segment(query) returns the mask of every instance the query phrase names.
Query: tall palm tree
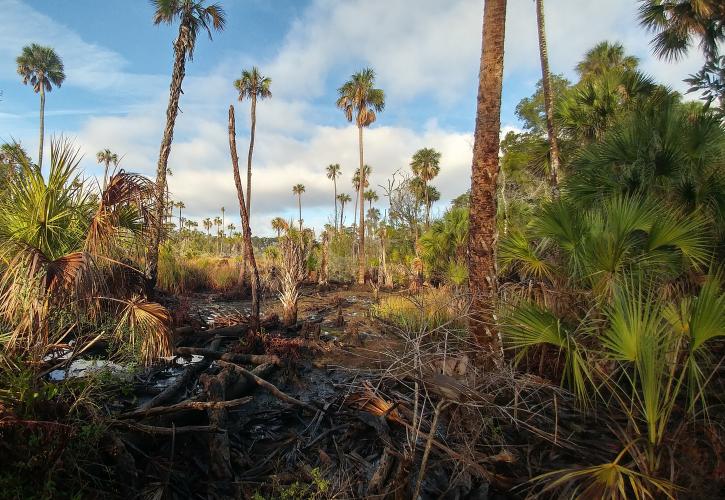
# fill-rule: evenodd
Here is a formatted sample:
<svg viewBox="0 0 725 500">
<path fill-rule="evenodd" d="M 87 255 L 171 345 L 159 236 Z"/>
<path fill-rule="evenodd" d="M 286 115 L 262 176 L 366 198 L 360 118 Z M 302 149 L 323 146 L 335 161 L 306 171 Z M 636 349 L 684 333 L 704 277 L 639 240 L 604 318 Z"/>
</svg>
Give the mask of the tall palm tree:
<svg viewBox="0 0 725 500">
<path fill-rule="evenodd" d="M 289 229 L 289 224 L 283 218 L 279 217 L 274 217 L 271 222 L 272 228 L 277 231 L 277 238 L 279 239 L 281 236 L 281 232 Z"/>
<path fill-rule="evenodd" d="M 225 222 L 225 208 L 223 205 L 221 208 L 221 221 L 222 237 L 220 245 L 222 253 L 224 250 L 224 234 L 223 234 Z"/>
<path fill-rule="evenodd" d="M 183 201 L 180 201 L 175 204 L 175 205 L 179 210 L 179 230 L 181 230 L 182 226 L 181 222 L 182 216 L 182 209 L 185 209 L 186 207 Z"/>
<path fill-rule="evenodd" d="M 576 65 L 576 70 L 582 79 L 594 77 L 598 77 L 613 71 L 633 71 L 637 69 L 639 62 L 637 57 L 629 55 L 625 55 L 625 51 L 622 43 L 611 43 L 607 41 L 602 41 L 595 46 L 586 53 L 584 59 Z"/>
<path fill-rule="evenodd" d="M 152 292 L 156 285 L 158 273 L 158 260 L 159 246 L 162 235 L 162 223 L 164 212 L 164 195 L 166 188 L 168 159 L 170 154 L 175 122 L 178 113 L 180 96 L 182 92 L 182 84 L 185 74 L 186 60 L 192 61 L 198 32 L 205 31 L 212 39 L 212 30 L 221 31 L 225 24 L 224 9 L 218 4 L 206 5 L 206 0 L 151 0 L 154 7 L 154 24 L 170 24 L 179 20 L 179 32 L 174 44 L 174 62 L 169 99 L 166 115 L 166 125 L 161 143 L 156 175 L 157 196 L 156 213 L 156 224 L 149 253 L 147 273 L 148 277 L 147 292 Z"/>
<path fill-rule="evenodd" d="M 216 228 L 217 238 L 217 252 L 221 254 L 221 235 L 220 228 L 222 225 L 222 221 L 220 217 L 216 216 L 213 221 Z"/>
<path fill-rule="evenodd" d="M 344 208 L 345 204 L 351 201 L 351 197 L 347 194 L 343 193 L 339 195 L 338 194 L 337 198 L 340 203 L 340 229 L 344 228 L 343 227 L 344 215 Z"/>
<path fill-rule="evenodd" d="M 256 66 L 249 70 L 243 70 L 240 78 L 234 81 L 234 86 L 238 93 L 238 98 L 240 102 L 246 98 L 250 100 L 250 113 L 251 117 L 250 136 L 247 164 L 247 170 L 246 203 L 247 212 L 250 213 L 251 201 L 251 191 L 252 161 L 255 137 L 256 125 L 256 106 L 258 98 L 261 100 L 273 97 L 270 89 L 271 83 L 271 79 L 262 75 Z"/>
<path fill-rule="evenodd" d="M 497 204 L 497 187 L 501 99 L 503 72 L 506 8 L 507 0 L 486 0 L 484 6 L 482 44 L 472 167 L 471 196 L 469 215 L 469 285 L 472 296 L 471 317 L 471 332 L 482 353 L 482 359 L 489 358 L 497 365 L 502 358 L 502 348 L 495 320 L 495 308 L 497 289 L 496 257 L 497 233 L 496 218 Z"/>
<path fill-rule="evenodd" d="M 356 193 L 354 209 L 354 217 L 353 226 L 357 226 L 358 201 L 363 199 L 356 195 L 360 193 L 360 169 L 358 168 L 355 172 L 352 179 L 352 183 L 355 193 Z M 369 187 L 369 177 L 371 173 L 371 167 L 368 165 L 364 165 L 363 171 L 364 173 L 364 182 L 362 188 L 363 190 Z"/>
<path fill-rule="evenodd" d="M 117 167 L 119 160 L 118 154 L 112 153 L 109 149 L 105 149 L 98 152 L 96 156 L 97 160 L 97 163 L 104 165 L 104 170 L 103 187 L 104 191 L 107 185 L 109 167 L 112 162 Z"/>
<path fill-rule="evenodd" d="M 210 238 L 210 230 L 213 224 L 210 218 L 209 219 L 208 217 L 203 220 L 203 224 L 204 228 L 207 230 L 207 234 Z"/>
<path fill-rule="evenodd" d="M 40 94 L 40 124 L 39 141 L 38 168 L 42 170 L 44 138 L 44 121 L 45 93 L 52 91 L 53 86 L 60 87 L 65 79 L 64 66 L 62 60 L 51 47 L 43 46 L 34 43 L 23 48 L 21 55 L 16 58 L 18 74 L 23 78 L 23 83 L 32 85 L 34 92 Z"/>
<path fill-rule="evenodd" d="M 553 98 L 546 37 L 544 11 L 544 0 L 536 0 L 537 22 L 537 26 L 539 46 L 539 51 L 542 74 L 542 85 L 544 97 L 544 108 L 546 117 L 547 133 L 549 144 L 550 160 L 550 179 L 552 195 L 557 198 L 559 193 L 558 182 L 559 154 L 558 139 L 556 133 L 554 122 Z"/>
<path fill-rule="evenodd" d="M 228 115 L 229 119 L 228 132 L 229 136 L 230 154 L 232 162 L 233 174 L 235 186 L 237 192 L 245 251 L 245 254 L 251 267 L 250 277 L 251 291 L 251 320 L 250 325 L 253 333 L 257 333 L 259 326 L 259 319 L 260 311 L 259 300 L 261 293 L 259 275 L 253 248 L 251 230 L 249 222 L 249 216 L 244 198 L 244 192 L 239 171 L 238 157 L 236 145 L 236 140 L 234 106 L 230 105 Z M 244 276 L 240 275 L 240 283 L 243 282 Z"/>
<path fill-rule="evenodd" d="M 428 183 L 440 173 L 440 163 L 441 153 L 432 148 L 422 148 L 413 155 L 410 165 L 413 172 L 423 182 L 423 196 L 426 208 L 425 223 L 427 229 L 429 226 L 430 203 L 428 188 Z"/>
<path fill-rule="evenodd" d="M 365 256 L 364 245 L 365 241 L 364 207 L 363 198 L 365 186 L 364 156 L 363 151 L 363 128 L 372 124 L 376 119 L 376 114 L 383 111 L 385 104 L 385 97 L 383 89 L 374 88 L 375 72 L 370 68 L 366 68 L 352 75 L 350 80 L 344 83 L 338 90 L 339 97 L 336 104 L 344 113 L 349 122 L 355 121 L 358 128 L 359 156 L 359 168 L 362 173 L 358 190 L 359 209 L 360 223 L 358 227 L 359 249 L 359 260 L 358 283 L 364 284 L 365 278 Z"/>
<path fill-rule="evenodd" d="M 297 195 L 298 199 L 299 217 L 299 225 L 300 233 L 302 230 L 302 225 L 303 219 L 302 221 L 301 204 L 301 196 L 305 191 L 305 186 L 301 184 L 296 184 L 298 185 L 293 186 L 292 190 L 293 194 Z"/>
<path fill-rule="evenodd" d="M 327 178 L 332 180 L 334 185 L 334 206 L 335 210 L 334 214 L 334 223 L 335 231 L 337 231 L 337 223 L 338 217 L 337 202 L 338 198 L 336 184 L 336 180 L 341 174 L 341 168 L 339 164 L 331 164 L 326 167 L 326 172 Z"/>
</svg>

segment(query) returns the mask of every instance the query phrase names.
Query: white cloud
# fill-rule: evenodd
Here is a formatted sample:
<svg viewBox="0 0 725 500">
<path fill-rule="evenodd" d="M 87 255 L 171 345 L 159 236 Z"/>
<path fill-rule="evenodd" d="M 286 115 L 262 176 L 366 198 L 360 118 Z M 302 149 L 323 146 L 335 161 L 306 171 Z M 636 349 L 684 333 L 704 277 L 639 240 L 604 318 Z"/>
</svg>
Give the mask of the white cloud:
<svg viewBox="0 0 725 500">
<path fill-rule="evenodd" d="M 253 182 L 253 228 L 257 234 L 271 234 L 268 220 L 277 215 L 296 218 L 296 200 L 290 188 L 299 181 L 307 186 L 302 205 L 306 222 L 320 228 L 332 211 L 332 183 L 323 175 L 326 164 L 341 163 L 344 174 L 338 190 L 352 194 L 349 180 L 357 164 L 357 133 L 340 118 L 339 126 L 321 126 L 335 110 L 331 93 L 354 70 L 369 64 L 378 72 L 378 83 L 388 93 L 388 108 L 422 117 L 422 125 L 404 126 L 384 118 L 365 133 L 366 162 L 373 166 L 372 186 L 377 189 L 395 169 L 406 169 L 412 153 L 420 147 L 433 147 L 442 152 L 441 174 L 434 183 L 442 192 L 441 205 L 469 188 L 474 102 L 463 102 L 475 93 L 481 46 L 482 0 L 313 0 L 292 26 L 277 54 L 268 61 L 254 61 L 240 54 L 227 55 L 207 74 L 186 76 L 169 165 L 174 173 L 169 182 L 176 198 L 184 200 L 188 217 L 214 216 L 225 205 L 228 214 L 236 214 L 236 196 L 230 165 L 226 126 L 228 104 L 235 103 L 240 163 L 246 169 L 249 103 L 238 103 L 232 84 L 241 66 L 256 63 L 273 81 L 273 98 L 259 103 Z M 133 75 L 132 62 L 110 49 L 86 42 L 77 34 L 17 0 L 0 0 L 0 71 L 14 72 L 13 61 L 21 46 L 31 41 L 52 44 L 63 56 L 74 84 L 99 93 L 106 88 L 134 90 L 135 105 L 122 116 L 92 113 L 74 133 L 86 155 L 84 165 L 90 173 L 99 173 L 92 153 L 107 147 L 124 156 L 122 167 L 153 176 L 165 120 L 169 75 Z M 649 35 L 636 24 L 636 3 L 631 0 L 546 0 L 547 32 L 552 70 L 573 76 L 573 66 L 591 46 L 602 40 L 618 40 L 642 59 L 642 69 L 679 90 L 685 86 L 679 81 L 700 64 L 697 53 L 675 65 L 654 60 L 648 48 Z M 509 0 L 504 85 L 529 94 L 540 74 L 533 0 Z M 472 117 L 469 125 L 456 130 L 440 128 L 448 113 Z M 29 111 L 26 118 L 13 116 L 13 121 L 29 120 L 27 130 L 35 130 L 35 114 Z M 505 97 L 515 100 L 524 96 L 505 91 Z M 516 124 L 506 123 L 502 131 L 517 130 Z M 32 150 L 33 134 L 27 143 Z"/>
</svg>

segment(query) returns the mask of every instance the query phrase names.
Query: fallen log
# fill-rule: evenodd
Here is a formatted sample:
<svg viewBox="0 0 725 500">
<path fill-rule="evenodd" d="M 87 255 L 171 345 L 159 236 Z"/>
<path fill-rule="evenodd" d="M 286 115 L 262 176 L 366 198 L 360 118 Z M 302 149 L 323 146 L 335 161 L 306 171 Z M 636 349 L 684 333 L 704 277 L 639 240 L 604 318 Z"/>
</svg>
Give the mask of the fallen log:
<svg viewBox="0 0 725 500">
<path fill-rule="evenodd" d="M 173 413 L 186 410 L 204 410 L 233 407 L 245 404 L 253 399 L 248 396 L 226 401 L 204 401 L 188 400 L 169 406 L 160 406 L 143 410 L 136 410 L 119 415 L 120 419 L 138 419 Z"/>
<path fill-rule="evenodd" d="M 263 388 L 282 401 L 302 407 L 314 412 L 318 411 L 318 408 L 297 399 L 281 391 L 274 385 L 242 367 L 219 359 L 218 363 L 226 367 L 230 367 L 235 371 L 241 374 L 259 386 Z"/>
<path fill-rule="evenodd" d="M 275 355 L 260 355 L 236 353 L 227 352 L 227 353 L 216 351 L 212 349 L 188 347 L 179 347 L 175 349 L 175 353 L 182 356 L 199 355 L 213 359 L 226 361 L 234 363 L 241 363 L 258 365 L 268 363 L 276 365 L 282 364 L 280 358 Z"/>
<path fill-rule="evenodd" d="M 215 433 L 221 433 L 226 431 L 214 426 L 195 425 L 176 427 L 161 427 L 123 421 L 116 421 L 111 424 L 114 425 L 118 425 L 150 434 L 163 435 L 170 435 L 202 432 Z"/>
</svg>

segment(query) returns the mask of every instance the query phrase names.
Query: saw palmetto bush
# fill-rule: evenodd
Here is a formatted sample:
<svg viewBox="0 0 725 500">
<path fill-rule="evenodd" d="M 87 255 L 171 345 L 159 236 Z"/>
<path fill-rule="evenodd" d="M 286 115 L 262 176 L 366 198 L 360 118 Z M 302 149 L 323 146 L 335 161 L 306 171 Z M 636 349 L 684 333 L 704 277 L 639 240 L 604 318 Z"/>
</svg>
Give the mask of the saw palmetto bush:
<svg viewBox="0 0 725 500">
<path fill-rule="evenodd" d="M 168 341 L 161 339 L 169 331 L 163 311 L 149 306 L 145 300 L 126 300 L 141 281 L 133 257 L 142 254 L 149 219 L 152 184 L 144 177 L 120 171 L 111 178 L 105 190 L 99 194 L 92 191 L 79 173 L 79 152 L 68 140 L 52 140 L 50 168 L 46 180 L 37 167 L 28 162 L 22 162 L 19 173 L 8 186 L 0 204 L 0 318 L 8 335 L 4 346 L 10 351 L 39 360 L 55 349 L 58 342 L 72 333 L 86 331 L 88 326 L 98 324 L 100 316 L 118 314 L 129 321 L 122 321 L 117 333 L 142 339 L 140 343 L 144 358 L 169 352 Z M 141 309 L 156 317 L 157 321 L 131 321 Z"/>
<path fill-rule="evenodd" d="M 525 227 L 515 228 L 501 239 L 498 257 L 501 271 L 508 278 L 502 289 L 501 319 L 503 339 L 519 360 L 534 352 L 555 352 L 552 362 L 562 383 L 574 391 L 584 409 L 602 414 L 620 438 L 620 449 L 609 462 L 552 472 L 536 480 L 545 494 L 607 498 L 676 496 L 679 469 L 673 466 L 684 428 L 708 415 L 709 383 L 716 377 L 725 329 L 725 295 L 719 262 L 722 254 L 723 160 L 725 137 L 722 126 L 706 113 L 666 98 L 613 124 L 601 139 L 576 153 L 560 199 L 543 203 Z"/>
</svg>

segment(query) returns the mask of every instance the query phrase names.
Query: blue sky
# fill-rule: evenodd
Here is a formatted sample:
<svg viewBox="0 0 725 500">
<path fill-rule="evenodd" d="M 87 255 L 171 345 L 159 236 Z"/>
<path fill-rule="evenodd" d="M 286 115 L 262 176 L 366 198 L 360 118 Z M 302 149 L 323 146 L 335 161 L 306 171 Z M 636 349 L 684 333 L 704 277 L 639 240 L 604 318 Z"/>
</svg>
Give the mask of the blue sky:
<svg viewBox="0 0 725 500">
<path fill-rule="evenodd" d="M 434 147 L 443 153 L 441 174 L 435 183 L 444 195 L 436 210 L 444 210 L 446 202 L 467 189 L 469 182 L 476 85 L 481 42 L 482 1 L 478 0 L 226 0 L 227 28 L 211 40 L 199 38 L 193 62 L 189 62 L 170 161 L 173 196 L 185 202 L 187 215 L 196 219 L 216 215 L 222 205 L 231 214 L 236 206 L 226 135 L 227 105 L 236 104 L 239 156 L 246 157 L 248 125 L 248 103 L 237 103 L 231 82 L 253 63 L 272 79 L 273 99 L 259 103 L 252 220 L 254 234 L 272 234 L 269 221 L 273 216 L 296 217 L 296 201 L 290 187 L 300 181 L 308 187 L 302 203 L 306 224 L 318 227 L 328 221 L 332 210 L 332 183 L 323 176 L 326 164 L 341 163 L 344 171 L 339 190 L 351 193 L 350 178 L 357 164 L 356 133 L 334 106 L 336 89 L 353 72 L 368 65 L 376 69 L 379 84 L 387 93 L 386 110 L 366 134 L 366 161 L 373 166 L 372 186 L 382 184 L 397 168 L 405 172 L 411 154 L 420 147 Z M 63 134 L 74 139 L 85 155 L 82 165 L 89 177 L 100 171 L 94 160 L 96 150 L 109 148 L 123 156 L 122 168 L 153 175 L 163 128 L 176 26 L 153 26 L 150 2 L 143 0 L 0 0 L 0 91 L 0 140 L 19 139 L 31 153 L 37 151 L 38 96 L 22 83 L 15 71 L 15 59 L 24 45 L 34 42 L 53 46 L 66 63 L 67 82 L 48 96 L 46 107 L 46 135 Z M 637 25 L 635 0 L 546 0 L 547 30 L 552 71 L 576 78 L 572 68 L 588 48 L 602 40 L 622 41 L 627 51 L 641 58 L 643 70 L 676 89 L 685 90 L 681 80 L 702 65 L 696 52 L 675 65 L 657 61 L 649 54 L 648 35 Z M 509 0 L 502 119 L 503 130 L 516 129 L 515 104 L 530 93 L 540 76 L 533 0 Z"/>
</svg>

